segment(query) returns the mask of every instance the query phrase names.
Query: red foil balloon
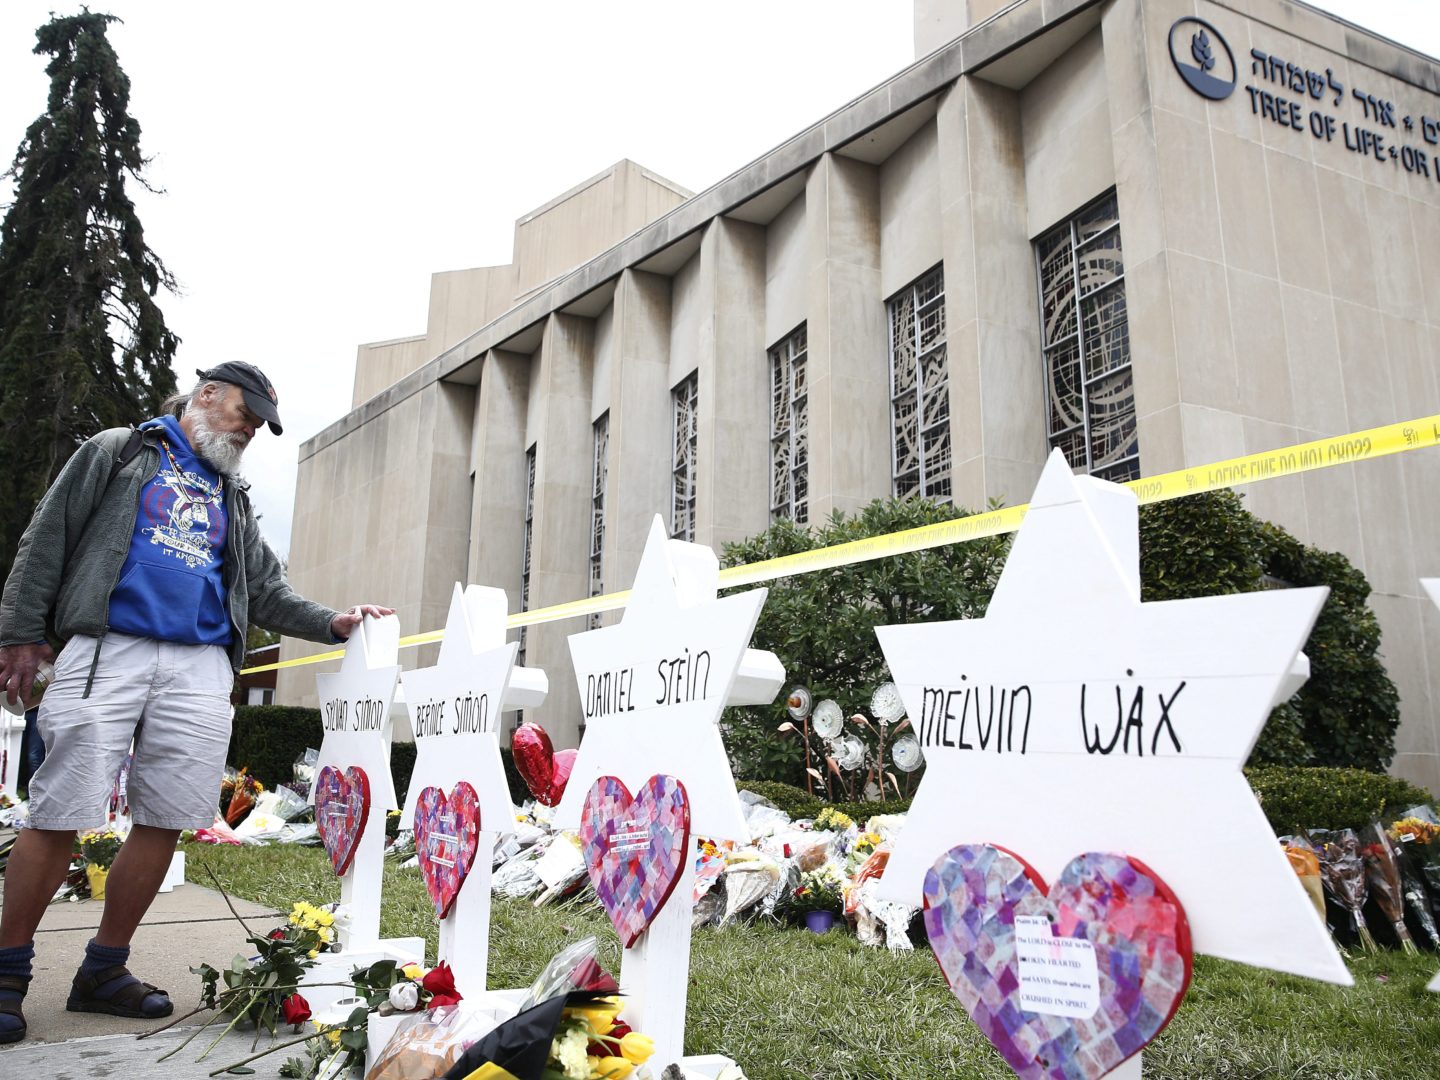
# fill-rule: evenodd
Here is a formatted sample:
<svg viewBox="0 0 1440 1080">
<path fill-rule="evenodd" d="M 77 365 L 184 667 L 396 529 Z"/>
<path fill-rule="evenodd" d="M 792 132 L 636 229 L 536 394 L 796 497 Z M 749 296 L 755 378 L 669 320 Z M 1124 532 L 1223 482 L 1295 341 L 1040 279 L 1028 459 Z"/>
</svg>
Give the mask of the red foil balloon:
<svg viewBox="0 0 1440 1080">
<path fill-rule="evenodd" d="M 512 749 L 515 765 L 533 797 L 547 805 L 554 805 L 549 802 L 554 762 L 553 748 L 547 732 L 537 724 L 524 723 L 512 735 Z"/>
<path fill-rule="evenodd" d="M 536 796 L 548 806 L 555 806 L 559 804 L 563 796 L 578 753 L 578 749 L 567 749 L 554 754 L 553 770 L 549 789 L 546 796 Z"/>
</svg>

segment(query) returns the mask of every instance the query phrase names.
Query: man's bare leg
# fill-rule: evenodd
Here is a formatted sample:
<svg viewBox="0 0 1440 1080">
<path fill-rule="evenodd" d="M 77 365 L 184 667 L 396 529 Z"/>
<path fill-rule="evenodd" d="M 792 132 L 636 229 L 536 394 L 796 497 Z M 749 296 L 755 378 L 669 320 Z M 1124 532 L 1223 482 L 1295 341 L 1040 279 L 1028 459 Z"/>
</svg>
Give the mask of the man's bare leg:
<svg viewBox="0 0 1440 1080">
<path fill-rule="evenodd" d="M 122 846 L 107 878 L 105 908 L 94 942 L 107 947 L 128 946 L 135 931 L 157 894 L 172 861 L 180 831 L 135 824 Z"/>
<path fill-rule="evenodd" d="M 3 911 L 0 915 L 0 948 L 12 948 L 27 945 L 31 942 L 49 903 L 67 875 L 75 836 L 74 830 L 47 830 L 24 828 L 18 835 L 6 867 Z"/>
<path fill-rule="evenodd" d="M 23 1037 L 25 1028 L 19 1009 L 30 982 L 34 952 L 33 939 L 49 902 L 64 879 L 68 870 L 75 835 L 73 830 L 45 830 L 26 828 L 18 835 L 7 865 L 3 913 L 0 913 L 0 1043 L 13 1042 Z"/>
<path fill-rule="evenodd" d="M 86 947 L 85 958 L 77 974 L 67 1006 L 71 1011 L 99 1012 L 122 1016 L 156 1018 L 170 1014 L 173 1007 L 164 991 L 147 991 L 127 968 L 131 938 L 154 899 L 174 853 L 179 831 L 135 824 L 121 848 L 107 878 L 105 909 L 98 932 Z"/>
</svg>

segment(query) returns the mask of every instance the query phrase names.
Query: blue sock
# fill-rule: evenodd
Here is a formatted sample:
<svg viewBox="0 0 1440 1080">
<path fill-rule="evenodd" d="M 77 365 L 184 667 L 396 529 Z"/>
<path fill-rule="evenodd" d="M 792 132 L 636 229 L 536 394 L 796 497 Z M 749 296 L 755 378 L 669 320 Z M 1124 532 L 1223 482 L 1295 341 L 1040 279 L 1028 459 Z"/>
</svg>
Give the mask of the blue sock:
<svg viewBox="0 0 1440 1080">
<path fill-rule="evenodd" d="M 35 952 L 33 941 L 26 945 L 0 950 L 0 976 L 20 977 L 28 982 L 32 976 L 32 965 Z M 10 1033 L 20 1030 L 22 1026 L 20 1019 L 7 1013 L 0 1013 L 0 1034 Z M 23 1000 L 24 993 L 11 990 L 0 989 L 0 1000 Z"/>
<path fill-rule="evenodd" d="M 81 975 L 94 976 L 108 968 L 126 965 L 131 951 L 129 946 L 102 946 L 92 939 L 86 946 L 85 957 L 80 968 Z M 157 992 L 151 992 L 143 999 L 141 1011 L 148 1016 L 165 1016 L 171 1010 L 171 1003 L 167 995 Z M 139 981 L 133 974 L 113 979 L 98 986 L 94 995 L 97 999 L 108 1000 L 125 987 Z"/>
</svg>

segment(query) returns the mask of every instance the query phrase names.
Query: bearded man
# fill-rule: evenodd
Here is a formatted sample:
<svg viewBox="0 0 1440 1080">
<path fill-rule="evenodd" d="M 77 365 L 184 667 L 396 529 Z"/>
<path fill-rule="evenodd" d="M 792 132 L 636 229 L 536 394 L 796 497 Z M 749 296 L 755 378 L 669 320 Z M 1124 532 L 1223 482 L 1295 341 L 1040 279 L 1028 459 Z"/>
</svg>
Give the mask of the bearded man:
<svg viewBox="0 0 1440 1080">
<path fill-rule="evenodd" d="M 0 689 L 11 703 L 29 698 L 40 665 L 55 662 L 37 720 L 48 754 L 29 784 L 29 818 L 9 857 L 0 934 L 0 1043 L 19 1041 L 27 1031 L 21 1006 L 31 978 L 35 932 L 48 903 L 66 876 L 76 831 L 100 826 L 113 779 L 134 742 L 128 794 L 133 826 L 110 872 L 102 921 L 71 986 L 68 1010 L 157 1019 L 173 1011 L 168 994 L 129 974 L 130 939 L 162 884 L 181 831 L 213 824 L 230 732 L 232 678 L 243 662 L 247 626 L 255 624 L 287 635 L 326 643 L 346 639 L 366 615 L 391 615 L 391 609 L 364 604 L 341 613 L 299 597 L 286 581 L 282 565 L 259 532 L 239 467 L 244 451 L 263 423 L 281 435 L 277 394 L 267 377 L 253 365 L 233 361 L 202 372 L 193 392 L 170 399 L 165 414 L 138 427 L 103 431 L 78 448 L 38 505 L 22 539 L 0 603 Z M 46 634 L 66 642 L 57 659 Z"/>
</svg>

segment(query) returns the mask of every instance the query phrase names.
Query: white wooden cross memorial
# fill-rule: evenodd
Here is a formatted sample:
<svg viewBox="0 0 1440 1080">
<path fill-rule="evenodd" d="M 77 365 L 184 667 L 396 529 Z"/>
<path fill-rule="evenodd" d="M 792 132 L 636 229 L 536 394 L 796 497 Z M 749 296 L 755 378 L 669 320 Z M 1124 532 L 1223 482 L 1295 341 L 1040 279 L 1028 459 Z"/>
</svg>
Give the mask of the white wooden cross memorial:
<svg viewBox="0 0 1440 1080">
<path fill-rule="evenodd" d="M 918 905 L 928 870 L 957 844 L 982 844 L 1007 849 L 1053 884 L 1074 857 L 1089 852 L 1110 852 L 1140 860 L 1174 891 L 1188 921 L 1195 951 L 1345 985 L 1353 981 L 1241 772 L 1272 707 L 1296 689 L 1306 668 L 1296 660 L 1328 592 L 1322 587 L 1141 603 L 1137 498 L 1128 488 L 1074 474 L 1057 450 L 1046 465 L 984 618 L 876 628 L 877 635 L 924 752 L 928 766 L 879 887 L 881 897 Z M 1139 1076 L 1138 1054 L 1112 1075 Z"/>
<path fill-rule="evenodd" d="M 416 829 L 417 846 L 424 840 L 440 865 L 426 882 L 451 900 L 449 912 L 440 922 L 438 957 L 450 964 L 460 993 L 470 998 L 485 990 L 488 955 L 492 858 L 496 839 L 515 832 L 515 808 L 511 802 L 498 739 L 501 712 L 540 705 L 548 692 L 548 679 L 541 669 L 513 666 L 518 644 L 505 642 L 508 605 L 504 590 L 456 583 L 436 666 L 408 671 L 402 676 L 406 709 L 415 735 L 417 757 L 399 826 Z M 461 782 L 471 785 L 478 799 L 479 831 L 470 869 L 462 879 L 443 873 L 446 855 L 453 855 L 462 841 L 455 828 L 453 806 L 438 814 L 450 824 L 432 830 L 430 822 L 414 823 L 421 792 L 433 787 L 450 797 Z"/>
<path fill-rule="evenodd" d="M 1422 584 L 1437 607 L 1440 608 L 1440 578 L 1432 578 L 1428 579 L 1420 579 Z M 1428 985 L 1427 989 L 1436 992 L 1440 992 L 1440 972 L 1435 977 Z"/>
<path fill-rule="evenodd" d="M 376 954 L 372 960 L 394 953 L 396 959 L 414 959 L 414 941 L 420 940 L 419 958 L 423 960 L 423 939 L 382 942 L 379 936 L 381 887 L 386 812 L 398 808 L 388 759 L 392 728 L 391 706 L 400 672 L 398 661 L 399 621 L 394 615 L 376 619 L 368 615 L 349 637 L 339 672 L 316 675 L 324 734 L 308 802 L 314 806 L 322 773 L 328 765 L 344 773 L 354 768 L 362 769 L 369 786 L 368 814 L 347 871 L 342 875 L 341 904 L 345 915 L 335 921 L 347 973 L 354 954 Z"/>
<path fill-rule="evenodd" d="M 719 564 L 711 548 L 669 539 L 658 515 L 653 521 L 626 608 L 620 623 L 570 636 L 570 648 L 587 727 L 564 796 L 554 816 L 559 828 L 578 829 L 587 795 L 598 777 L 614 776 L 636 794 L 652 775 L 671 775 L 683 783 L 689 803 L 691 844 L 684 855 L 672 895 L 634 945 L 623 953 L 621 977 L 627 1023 L 656 1040 L 656 1061 L 665 1064 L 681 1060 L 689 971 L 694 869 L 694 837 L 747 841 L 749 836 L 718 725 L 723 707 L 771 702 L 784 681 L 784 669 L 772 653 L 747 649 L 768 590 L 756 589 L 717 600 Z"/>
</svg>

